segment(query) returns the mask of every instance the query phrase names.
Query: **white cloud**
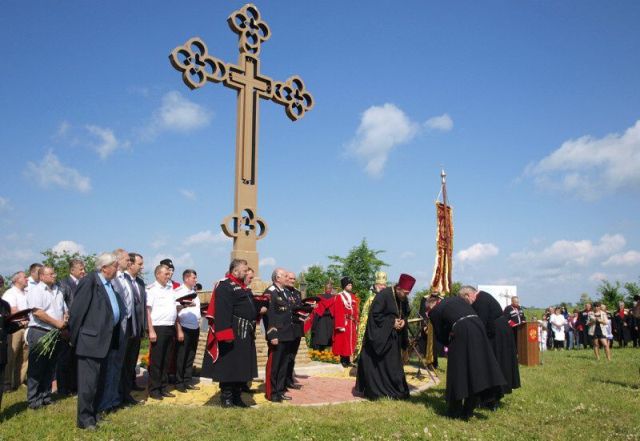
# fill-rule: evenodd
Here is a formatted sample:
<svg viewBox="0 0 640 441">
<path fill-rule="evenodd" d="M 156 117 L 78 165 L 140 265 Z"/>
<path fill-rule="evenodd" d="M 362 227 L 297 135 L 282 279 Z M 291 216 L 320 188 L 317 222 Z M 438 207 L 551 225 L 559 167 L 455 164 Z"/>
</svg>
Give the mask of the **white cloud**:
<svg viewBox="0 0 640 441">
<path fill-rule="evenodd" d="M 593 282 L 599 282 L 607 279 L 607 275 L 605 273 L 599 272 L 595 272 L 589 276 L 589 280 Z"/>
<path fill-rule="evenodd" d="M 626 242 L 625 237 L 619 234 L 612 235 L 606 234 L 600 238 L 599 243 L 595 244 L 590 240 L 568 241 L 570 240 L 559 240 L 540 251 L 526 251 L 514 253 L 510 256 L 513 260 L 519 260 L 540 266 L 554 267 L 570 265 L 584 266 L 590 263 L 594 259 L 599 257 L 608 256 L 619 251 L 625 246 Z"/>
<path fill-rule="evenodd" d="M 11 206 L 8 198 L 0 197 L 0 212 L 9 211 L 13 208 Z"/>
<path fill-rule="evenodd" d="M 372 106 L 363 113 L 355 138 L 347 146 L 348 152 L 366 164 L 365 171 L 372 176 L 380 176 L 383 170 L 391 150 L 402 144 L 409 142 L 415 137 L 419 130 L 418 124 L 412 122 L 404 112 L 393 104 L 387 103 L 382 106 Z"/>
<path fill-rule="evenodd" d="M 183 245 L 188 247 L 189 246 L 211 244 L 220 244 L 225 243 L 231 240 L 223 232 L 219 232 L 215 234 L 209 230 L 205 230 L 207 231 L 202 231 L 189 236 L 183 241 Z"/>
<path fill-rule="evenodd" d="M 640 190 L 640 119 L 634 125 L 626 130 L 624 134 L 609 134 L 599 139 L 590 136 L 586 136 L 566 141 L 555 151 L 538 162 L 528 165 L 524 174 L 533 178 L 534 182 L 540 187 L 552 190 L 559 190 L 577 195 L 585 200 L 592 200 L 621 189 Z"/>
<path fill-rule="evenodd" d="M 126 149 L 130 147 L 130 142 L 126 141 L 119 141 L 112 130 L 108 128 L 104 128 L 94 125 L 86 125 L 85 129 L 95 138 L 88 144 L 97 152 L 101 159 L 105 159 L 118 149 Z"/>
<path fill-rule="evenodd" d="M 625 253 L 616 254 L 609 257 L 603 264 L 605 266 L 627 266 L 640 265 L 640 252 L 632 250 Z"/>
<path fill-rule="evenodd" d="M 162 132 L 166 131 L 187 132 L 203 127 L 209 124 L 212 118 L 212 112 L 202 106 L 187 99 L 180 93 L 176 91 L 172 91 L 167 93 L 163 96 L 161 106 L 153 114 L 151 120 L 147 126 L 142 129 L 142 137 L 147 140 L 152 140 Z"/>
<path fill-rule="evenodd" d="M 178 272 L 178 268 L 194 267 L 194 262 L 193 258 L 189 252 L 187 252 L 177 256 L 170 254 L 164 254 L 160 253 L 155 255 L 151 260 L 152 266 L 154 268 L 159 264 L 161 260 L 167 259 L 171 259 L 173 263 L 176 268 L 176 275 Z"/>
<path fill-rule="evenodd" d="M 400 256 L 401 259 L 407 259 L 414 258 L 416 255 L 416 253 L 412 251 L 404 251 Z"/>
<path fill-rule="evenodd" d="M 180 194 L 187 199 L 195 201 L 196 199 L 196 194 L 194 191 L 185 189 L 181 189 L 180 192 Z"/>
<path fill-rule="evenodd" d="M 429 119 L 425 122 L 425 127 L 431 130 L 434 130 L 446 132 L 451 131 L 453 127 L 453 121 L 451 117 L 446 113 L 445 114 L 438 116 L 433 117 Z"/>
<path fill-rule="evenodd" d="M 272 257 L 266 257 L 262 259 L 260 259 L 259 264 L 260 267 L 267 266 L 272 267 L 276 265 L 276 259 Z"/>
<path fill-rule="evenodd" d="M 83 193 L 88 193 L 91 189 L 91 185 L 90 178 L 80 174 L 76 169 L 63 165 L 51 150 L 42 159 L 40 163 L 28 162 L 25 174 L 27 177 L 34 180 L 43 188 L 56 187 L 73 190 Z"/>
<path fill-rule="evenodd" d="M 468 248 L 460 251 L 455 255 L 460 263 L 482 261 L 499 254 L 499 248 L 491 243 L 476 243 Z"/>
<path fill-rule="evenodd" d="M 152 249 L 159 249 L 167 245 L 168 243 L 168 238 L 166 237 L 158 237 L 151 242 L 150 245 Z"/>
<path fill-rule="evenodd" d="M 55 137 L 60 138 L 62 138 L 66 136 L 68 132 L 71 127 L 71 124 L 67 121 L 65 120 L 60 123 L 56 132 Z"/>
<path fill-rule="evenodd" d="M 86 252 L 84 246 L 73 241 L 64 240 L 57 243 L 57 244 L 52 247 L 52 251 L 59 254 L 66 252 L 70 254 L 78 253 L 85 256 Z"/>
</svg>

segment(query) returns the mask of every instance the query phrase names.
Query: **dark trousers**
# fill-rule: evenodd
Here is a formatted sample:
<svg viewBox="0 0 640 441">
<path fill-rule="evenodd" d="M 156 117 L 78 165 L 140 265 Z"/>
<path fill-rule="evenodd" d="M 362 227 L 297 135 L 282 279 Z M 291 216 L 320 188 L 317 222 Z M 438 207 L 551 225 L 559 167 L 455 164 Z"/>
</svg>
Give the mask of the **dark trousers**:
<svg viewBox="0 0 640 441">
<path fill-rule="evenodd" d="M 6 363 L 0 363 L 0 379 L 2 379 L 4 378 Z M 4 383 L 3 385 L 1 381 L 0 383 L 0 411 L 2 408 L 2 400 L 4 389 Z"/>
<path fill-rule="evenodd" d="M 286 378 L 286 385 L 295 383 L 294 377 L 295 359 L 296 359 L 300 344 L 300 339 L 298 338 L 293 341 L 290 344 L 288 359 L 287 373 Z"/>
<path fill-rule="evenodd" d="M 126 401 L 127 399 L 131 398 L 131 392 L 135 382 L 136 375 L 135 370 L 139 354 L 141 340 L 140 337 L 131 336 L 127 340 L 126 345 L 125 356 L 121 373 L 120 388 L 122 398 Z"/>
<path fill-rule="evenodd" d="M 593 347 L 593 341 L 592 343 L 593 338 L 588 333 L 588 326 L 585 326 L 585 328 L 582 332 L 582 337 L 583 347 L 586 348 L 588 347 L 586 346 Z"/>
<path fill-rule="evenodd" d="M 84 428 L 96 425 L 96 416 L 98 411 L 98 407 L 104 391 L 105 378 L 107 371 L 107 357 L 103 358 L 77 357 L 77 372 L 78 376 L 77 381 L 78 388 L 77 403 L 77 427 Z"/>
<path fill-rule="evenodd" d="M 27 336 L 27 341 L 30 347 L 29 354 L 29 362 L 27 374 L 27 399 L 29 407 L 36 408 L 51 402 L 51 396 L 52 382 L 54 378 L 59 347 L 56 347 L 51 358 L 40 356 L 32 349 L 37 343 L 48 331 L 35 328 L 29 328 Z"/>
<path fill-rule="evenodd" d="M 150 380 L 149 395 L 160 394 L 168 384 L 168 373 L 170 350 L 173 345 L 175 334 L 175 326 L 153 326 L 157 337 L 156 342 L 151 344 L 150 351 L 150 361 L 149 374 Z"/>
<path fill-rule="evenodd" d="M 77 391 L 77 360 L 73 348 L 66 342 L 62 342 L 56 369 L 56 380 L 58 393 L 65 394 L 75 394 Z"/>
<path fill-rule="evenodd" d="M 267 399 L 271 399 L 284 393 L 286 384 L 286 379 L 288 363 L 288 356 L 290 352 L 290 347 L 293 342 L 285 342 L 281 341 L 276 345 L 269 344 L 269 354 L 267 363 L 267 367 L 265 375 L 266 380 L 269 381 L 266 390 Z"/>
<path fill-rule="evenodd" d="M 184 338 L 184 342 L 177 342 L 176 357 L 176 386 L 179 388 L 183 388 L 190 384 L 192 380 L 194 359 L 196 354 L 199 337 L 200 329 L 193 329 L 183 328 Z"/>
</svg>

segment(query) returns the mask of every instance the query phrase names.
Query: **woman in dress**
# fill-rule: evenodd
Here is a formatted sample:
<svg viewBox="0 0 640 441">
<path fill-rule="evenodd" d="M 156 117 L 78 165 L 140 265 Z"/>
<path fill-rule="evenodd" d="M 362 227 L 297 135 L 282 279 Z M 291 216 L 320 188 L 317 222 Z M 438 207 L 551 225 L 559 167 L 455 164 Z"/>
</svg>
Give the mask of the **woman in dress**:
<svg viewBox="0 0 640 441">
<path fill-rule="evenodd" d="M 602 306 L 598 301 L 594 306 L 594 310 L 589 312 L 587 324 L 588 324 L 588 333 L 591 337 L 593 342 L 594 352 L 597 360 L 600 359 L 599 347 L 601 346 L 604 348 L 607 360 L 611 361 L 611 356 L 610 349 L 608 344 L 606 328 L 609 322 L 606 313 L 602 310 Z"/>
</svg>

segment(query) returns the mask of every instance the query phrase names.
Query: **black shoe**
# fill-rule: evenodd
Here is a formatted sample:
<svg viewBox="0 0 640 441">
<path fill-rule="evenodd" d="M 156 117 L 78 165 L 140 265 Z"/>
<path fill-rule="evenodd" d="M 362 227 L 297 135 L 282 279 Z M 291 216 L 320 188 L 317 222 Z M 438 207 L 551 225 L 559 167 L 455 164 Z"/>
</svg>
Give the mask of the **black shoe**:
<svg viewBox="0 0 640 441">
<path fill-rule="evenodd" d="M 127 396 L 123 401 L 123 404 L 126 405 L 136 405 L 141 404 L 141 401 L 139 401 L 135 399 L 131 396 Z"/>
<path fill-rule="evenodd" d="M 226 399 L 221 399 L 221 406 L 224 408 L 228 408 L 235 407 L 233 402 L 232 399 L 228 398 L 224 398 Z"/>
<path fill-rule="evenodd" d="M 198 386 L 190 385 L 190 384 L 185 387 L 188 390 L 200 390 L 200 387 Z"/>
<path fill-rule="evenodd" d="M 78 426 L 79 429 L 90 431 L 96 431 L 97 429 L 96 425 L 89 425 L 87 426 Z"/>
<path fill-rule="evenodd" d="M 277 395 L 272 395 L 271 399 L 269 401 L 276 403 L 281 403 L 283 400 L 281 396 L 276 394 Z"/>
<path fill-rule="evenodd" d="M 150 393 L 149 396 L 150 399 L 159 400 L 163 400 L 163 395 L 159 393 Z"/>
<path fill-rule="evenodd" d="M 173 398 L 176 396 L 176 395 L 166 391 L 162 391 L 161 393 L 162 397 Z"/>
<path fill-rule="evenodd" d="M 136 384 L 130 389 L 133 391 L 145 391 L 146 389 L 146 387 L 143 387 L 139 386 Z"/>
<path fill-rule="evenodd" d="M 302 387 L 302 385 L 298 383 L 290 383 L 289 385 L 288 383 L 286 387 L 289 389 L 300 390 Z"/>
<path fill-rule="evenodd" d="M 287 395 L 283 393 L 284 394 L 280 394 L 280 398 L 283 400 L 287 401 L 292 400 L 292 397 Z"/>
<path fill-rule="evenodd" d="M 240 397 L 234 397 L 232 400 L 232 404 L 236 407 L 244 408 L 248 408 L 249 406 L 245 403 L 244 403 Z"/>
<path fill-rule="evenodd" d="M 187 393 L 187 388 L 185 387 L 176 387 L 175 391 L 182 393 Z"/>
</svg>

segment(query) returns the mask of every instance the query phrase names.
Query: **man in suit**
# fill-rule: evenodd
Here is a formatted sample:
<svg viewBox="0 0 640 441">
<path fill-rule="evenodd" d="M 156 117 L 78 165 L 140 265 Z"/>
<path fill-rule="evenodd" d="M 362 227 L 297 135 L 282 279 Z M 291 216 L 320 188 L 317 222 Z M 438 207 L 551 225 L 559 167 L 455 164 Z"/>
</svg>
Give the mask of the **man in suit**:
<svg viewBox="0 0 640 441">
<path fill-rule="evenodd" d="M 135 383 L 136 375 L 135 370 L 139 354 L 141 340 L 147 327 L 146 316 L 146 291 L 144 282 L 140 276 L 144 269 L 144 261 L 143 256 L 137 253 L 129 253 L 129 267 L 124 273 L 124 277 L 127 289 L 130 290 L 133 304 L 132 311 L 127 323 L 128 335 L 126 342 L 126 347 L 120 382 L 120 387 L 122 398 L 124 404 L 139 404 L 131 395 L 131 390 L 144 390 L 144 388 L 138 388 Z"/>
<path fill-rule="evenodd" d="M 77 427 L 84 429 L 95 430 L 97 421 L 97 409 L 104 391 L 108 357 L 109 353 L 118 349 L 122 318 L 125 307 L 120 297 L 115 291 L 111 283 L 115 277 L 118 269 L 116 255 L 112 253 L 103 253 L 95 261 L 97 271 L 91 273 L 80 281 L 70 313 L 70 344 L 74 347 L 78 362 Z"/>
<path fill-rule="evenodd" d="M 61 344 L 61 352 L 57 362 L 56 375 L 58 393 L 62 395 L 74 395 L 77 391 L 77 378 L 76 359 L 72 349 L 65 340 Z M 60 290 L 62 291 L 65 302 L 69 309 L 72 305 L 76 287 L 78 283 L 86 274 L 84 262 L 79 259 L 72 259 L 69 264 L 69 275 L 60 281 Z"/>
<path fill-rule="evenodd" d="M 105 381 L 106 382 L 103 396 L 98 408 L 99 413 L 103 411 L 108 412 L 115 410 L 122 404 L 122 397 L 120 393 L 120 382 L 125 355 L 126 345 L 129 335 L 127 325 L 131 318 L 132 304 L 132 296 L 131 292 L 127 290 L 127 284 L 123 273 L 129 268 L 129 258 L 128 253 L 123 249 L 119 248 L 112 253 L 116 255 L 117 261 L 117 270 L 116 275 L 111 281 L 114 290 L 125 307 L 121 311 L 120 331 L 119 340 L 120 344 L 117 350 L 110 351 Z"/>
</svg>

